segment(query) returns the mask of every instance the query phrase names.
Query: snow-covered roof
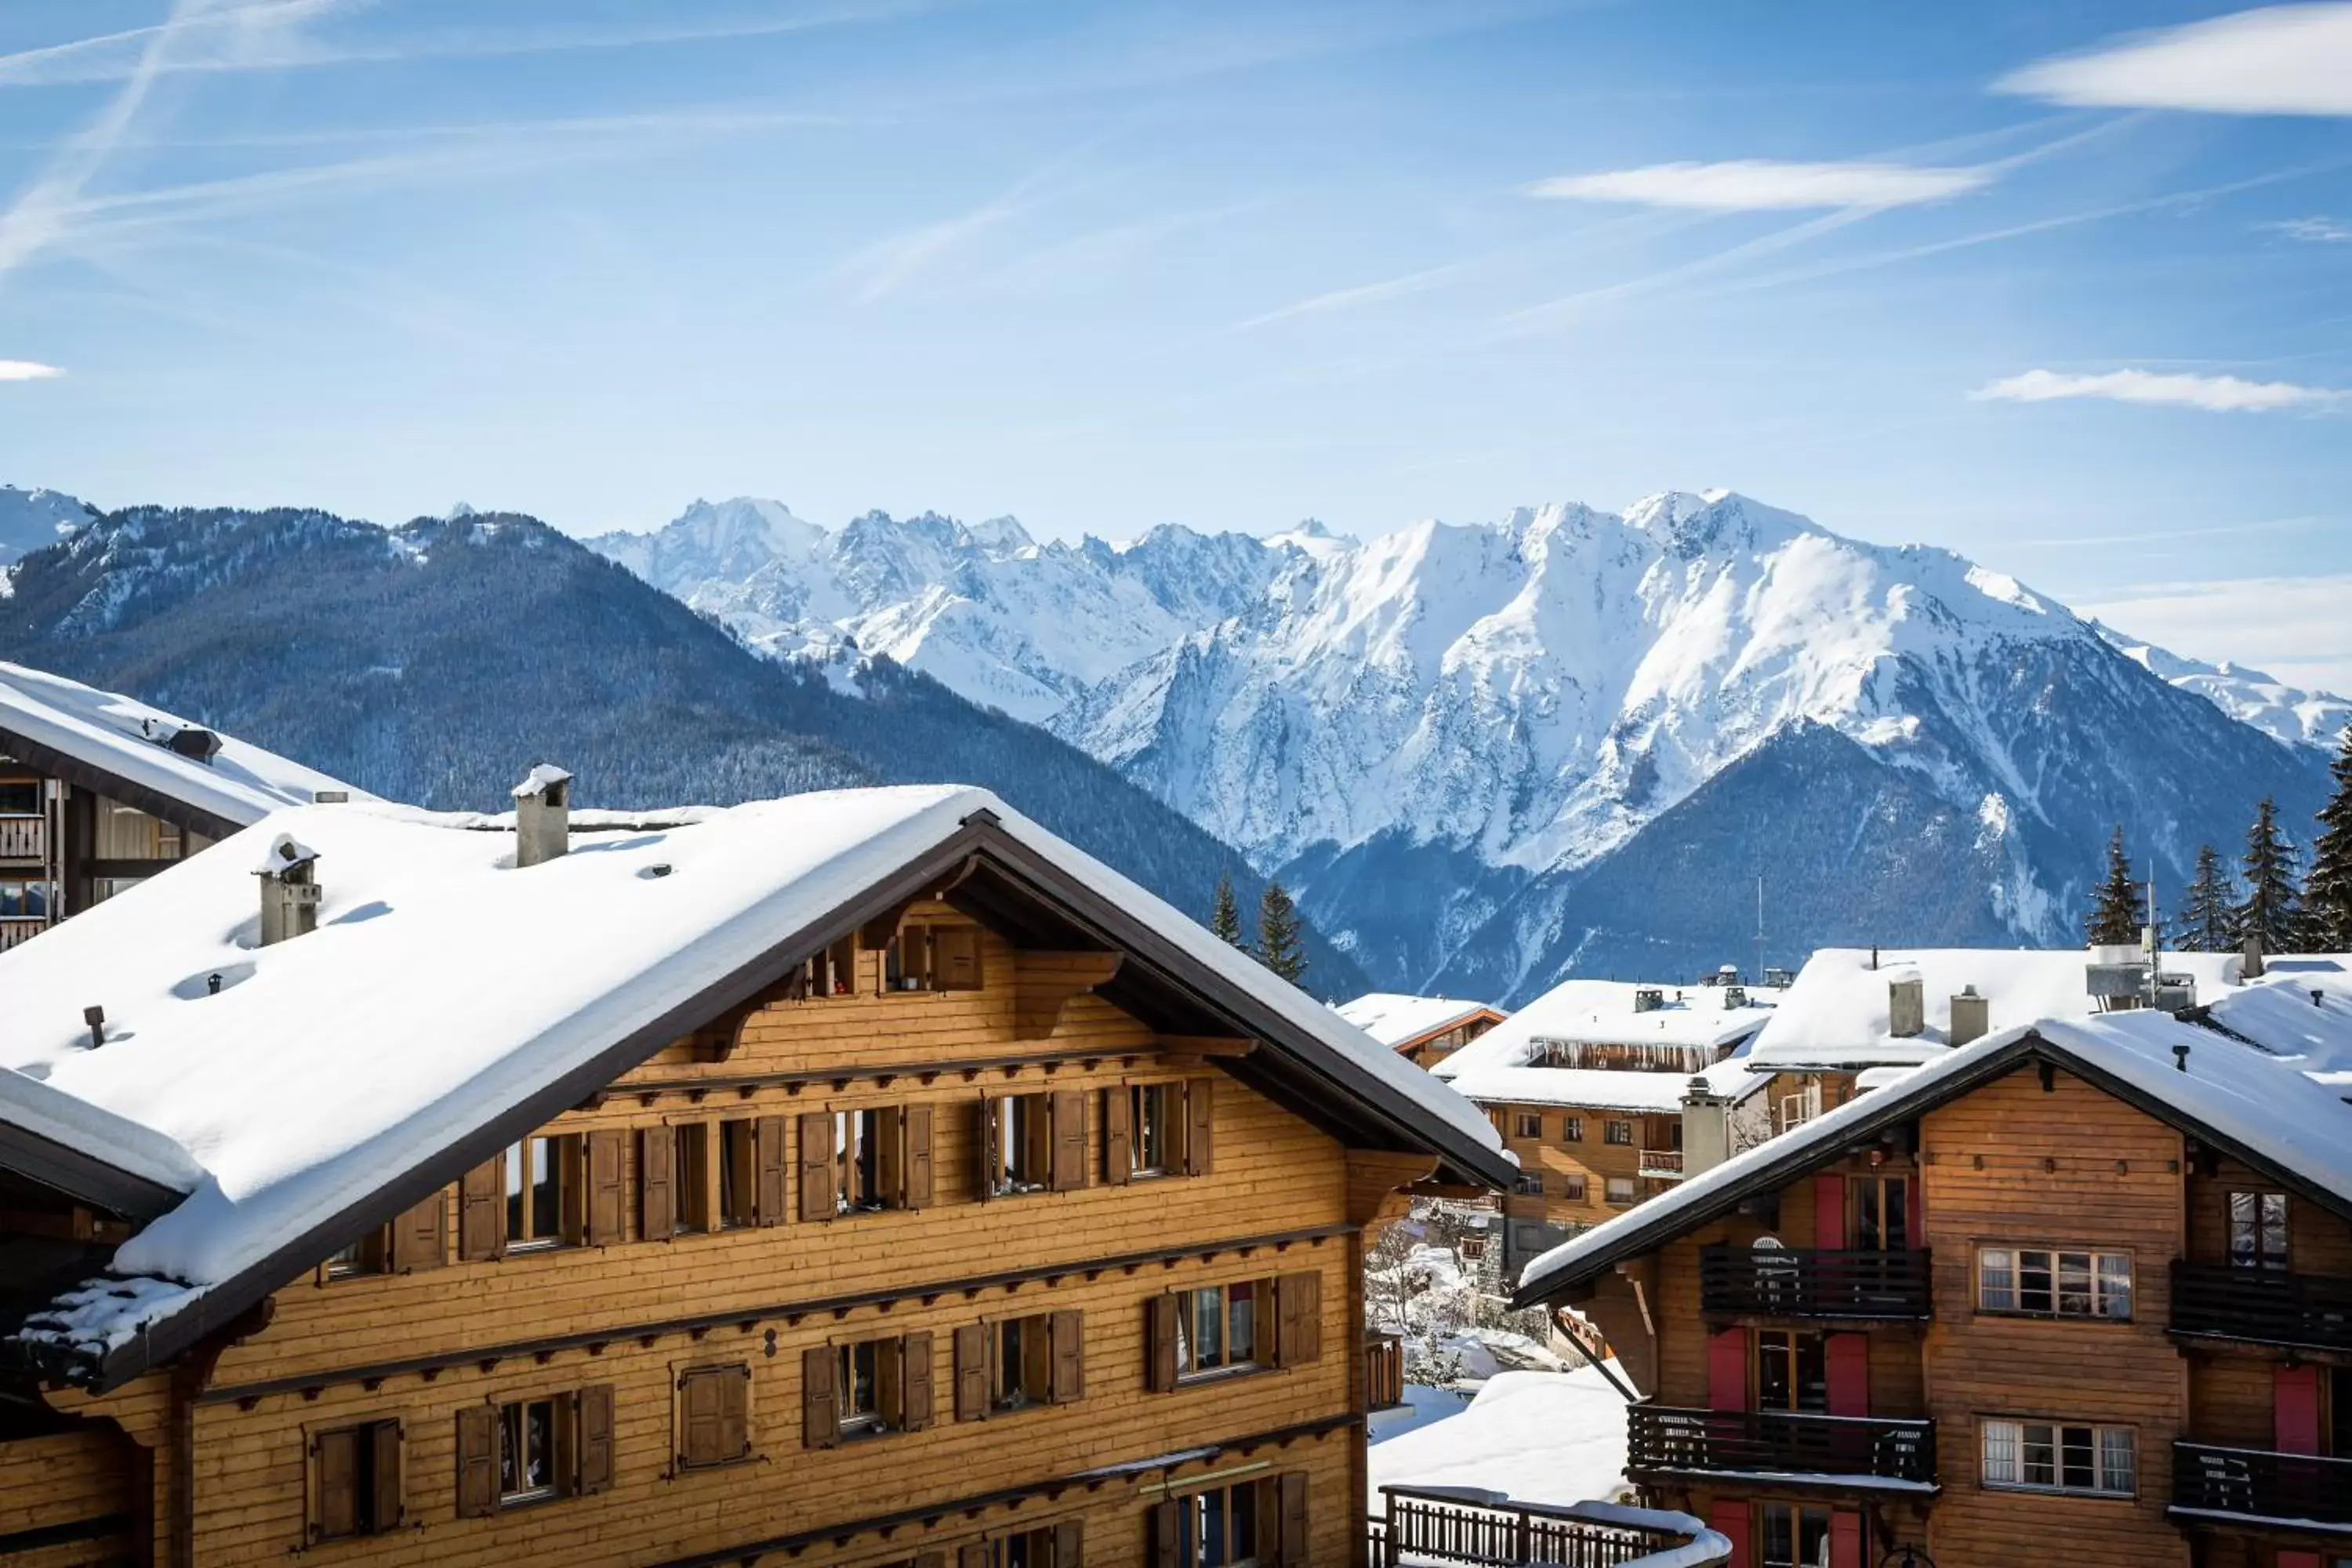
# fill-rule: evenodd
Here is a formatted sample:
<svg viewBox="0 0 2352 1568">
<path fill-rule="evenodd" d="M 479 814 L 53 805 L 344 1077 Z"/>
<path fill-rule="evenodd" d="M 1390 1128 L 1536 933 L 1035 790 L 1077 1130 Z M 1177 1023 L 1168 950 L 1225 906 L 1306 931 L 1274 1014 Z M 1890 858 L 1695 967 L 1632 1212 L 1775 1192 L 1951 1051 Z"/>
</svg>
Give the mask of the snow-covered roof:
<svg viewBox="0 0 2352 1568">
<path fill-rule="evenodd" d="M 113 1271 L 171 1283 L 131 1293 L 112 1316 L 80 1313 L 74 1334 L 105 1351 L 375 1199 L 430 1158 L 537 1101 L 651 1030 L 683 1033 L 678 1012 L 775 962 L 775 949 L 982 829 L 1047 874 L 1117 910 L 1222 986 L 1220 1005 L 1250 1019 L 1396 1134 L 1488 1181 L 1509 1170 L 1493 1129 L 1477 1109 L 1159 900 L 975 788 L 924 786 L 821 793 L 698 813 L 691 826 L 578 840 L 566 857 L 518 871 L 510 836 L 478 830 L 485 819 L 373 803 L 300 806 L 242 831 L 223 854 L 198 856 L 0 957 L 0 1082 L 32 1082 L 56 1106 L 89 1108 L 83 1149 L 97 1159 L 182 1157 L 187 1198 L 120 1247 Z M 322 897 L 316 931 L 262 949 L 251 867 L 283 836 L 316 850 Z M 82 1009 L 105 1006 L 107 1041 L 92 1049 Z M 0 1093 L 0 1123 L 17 1114 L 22 1096 Z"/>
<path fill-rule="evenodd" d="M 1396 1048 L 1478 1017 L 1501 1013 L 1486 1003 L 1454 998 L 1372 992 L 1336 1006 L 1339 1015 L 1382 1044 Z"/>
<path fill-rule="evenodd" d="M 284 806 L 311 803 L 321 791 L 342 791 L 353 801 L 371 797 L 348 784 L 228 735 L 219 735 L 220 750 L 207 761 L 173 752 L 167 744 L 174 734 L 204 727 L 137 700 L 16 664 L 0 661 L 0 731 L 58 752 L 94 769 L 171 798 L 231 826 L 247 826 Z"/>
<path fill-rule="evenodd" d="M 1789 987 L 1749 1053 L 1750 1065 L 1759 1071 L 1814 1068 L 1851 1069 L 1881 1065 L 1913 1065 L 1936 1058 L 1948 1050 L 1951 998 L 1970 985 L 1988 1001 L 1989 1032 L 1997 1032 L 2043 1018 L 2091 1017 L 2098 1010 L 2085 985 L 2089 954 L 2083 949 L 2049 950 L 1969 948 L 1917 950 L 1830 948 L 1815 952 Z M 2234 954 L 2168 952 L 2159 958 L 2162 972 L 2192 976 L 2200 1003 L 2210 1001 L 2237 984 L 2241 960 Z M 1918 1036 L 1899 1037 L 1890 1034 L 1890 984 L 1912 977 L 1923 982 L 1926 1026 Z"/>
<path fill-rule="evenodd" d="M 2076 1070 L 2311 1192 L 2331 1194 L 2339 1212 L 2352 1214 L 2352 1108 L 2333 1076 L 2258 1037 L 2252 1046 L 2159 1010 L 2143 1009 L 2082 1018 L 2047 1019 L 2000 1032 L 1940 1056 L 1889 1083 L 1685 1180 L 1674 1189 L 1533 1259 L 1522 1273 L 1517 1300 L 1538 1300 L 1546 1290 L 1585 1279 L 1615 1260 L 1650 1248 L 1726 1210 L 1751 1187 L 1786 1181 L 1880 1128 L 1899 1121 L 2038 1054 Z M 2187 1047 L 2186 1071 L 2175 1053 Z"/>
<path fill-rule="evenodd" d="M 1725 1005 L 1731 994 L 1720 986 L 1676 986 L 1571 979 L 1544 994 L 1430 1069 L 1475 1101 L 1664 1112 L 1677 1110 L 1693 1072 L 1678 1070 L 1566 1068 L 1533 1065 L 1549 1044 L 1664 1046 L 1712 1053 L 1741 1046 L 1772 1016 L 1780 991 L 1748 989 L 1738 1005 Z M 1767 1080 L 1748 1071 L 1743 1049 L 1699 1071 L 1716 1092 L 1743 1098 Z M 1658 992 L 1662 1005 L 1637 1011 L 1637 995 L 1644 991 Z"/>
<path fill-rule="evenodd" d="M 549 787 L 568 782 L 573 776 L 570 772 L 553 764 L 541 763 L 533 766 L 524 779 L 512 788 L 510 795 L 518 800 L 541 795 Z"/>
<path fill-rule="evenodd" d="M 2297 1058 L 2296 1066 L 2326 1080 L 2352 1087 L 2352 957 L 2313 956 L 2269 961 L 2263 978 L 2224 994 L 2204 1008 L 2204 1015 L 2216 1026 L 2272 1050 Z"/>
</svg>

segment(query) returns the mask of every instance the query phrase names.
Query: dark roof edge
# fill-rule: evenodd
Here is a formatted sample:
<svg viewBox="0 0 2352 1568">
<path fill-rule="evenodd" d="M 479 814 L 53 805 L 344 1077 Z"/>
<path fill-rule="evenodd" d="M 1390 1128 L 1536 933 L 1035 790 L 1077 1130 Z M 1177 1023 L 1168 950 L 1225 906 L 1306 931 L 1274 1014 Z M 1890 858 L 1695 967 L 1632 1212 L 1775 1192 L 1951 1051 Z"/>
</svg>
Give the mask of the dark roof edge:
<svg viewBox="0 0 2352 1568">
<path fill-rule="evenodd" d="M 0 726 L 0 750 L 18 761 L 81 788 L 102 794 L 180 827 L 216 839 L 231 837 L 247 824 L 233 822 L 155 788 L 124 777 L 75 755 Z"/>
<path fill-rule="evenodd" d="M 157 1217 L 183 1202 L 186 1194 L 112 1163 L 91 1153 L 6 1121 L 0 1121 L 0 1170 L 7 1170 L 75 1199 L 131 1221 L 142 1222 Z"/>
</svg>

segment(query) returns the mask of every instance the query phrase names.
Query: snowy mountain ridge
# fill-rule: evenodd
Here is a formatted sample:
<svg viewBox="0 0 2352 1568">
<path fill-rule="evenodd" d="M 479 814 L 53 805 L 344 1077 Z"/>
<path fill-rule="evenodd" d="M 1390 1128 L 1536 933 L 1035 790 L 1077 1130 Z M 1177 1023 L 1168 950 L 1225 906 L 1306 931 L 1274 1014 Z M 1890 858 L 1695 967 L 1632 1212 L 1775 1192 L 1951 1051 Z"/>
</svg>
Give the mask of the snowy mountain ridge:
<svg viewBox="0 0 2352 1568">
<path fill-rule="evenodd" d="M 2207 698 L 2224 711 L 2284 742 L 2332 751 L 2347 723 L 2352 723 L 2352 700 L 2327 692 L 2294 688 L 2263 672 L 2228 661 L 2212 664 L 2176 655 L 2094 620 L 2090 624 L 2117 650 L 2170 683 Z"/>
<path fill-rule="evenodd" d="M 0 568 L 5 568 L 26 554 L 57 542 L 79 529 L 94 514 L 93 510 L 78 499 L 58 491 L 37 488 L 29 490 L 0 483 Z M 0 576 L 0 592 L 5 592 L 5 576 Z"/>
</svg>

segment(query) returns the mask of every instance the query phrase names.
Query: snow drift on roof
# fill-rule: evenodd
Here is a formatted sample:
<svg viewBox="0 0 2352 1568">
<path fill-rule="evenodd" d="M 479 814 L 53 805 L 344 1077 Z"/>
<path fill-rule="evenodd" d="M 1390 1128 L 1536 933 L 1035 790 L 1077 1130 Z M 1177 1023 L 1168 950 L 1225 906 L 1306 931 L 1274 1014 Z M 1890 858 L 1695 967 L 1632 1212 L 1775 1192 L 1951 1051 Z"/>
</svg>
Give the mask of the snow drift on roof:
<svg viewBox="0 0 2352 1568">
<path fill-rule="evenodd" d="M 1664 1111 L 1678 1110 L 1692 1073 L 1676 1070 L 1564 1068 L 1531 1065 L 1549 1042 L 1582 1045 L 1655 1045 L 1712 1052 L 1737 1046 L 1757 1033 L 1772 1016 L 1780 992 L 1749 988 L 1741 1005 L 1726 1006 L 1727 990 L 1717 986 L 1675 987 L 1596 980 L 1569 980 L 1432 1068 L 1431 1071 L 1478 1101 Z M 1717 1092 L 1743 1098 L 1767 1081 L 1746 1069 L 1744 1050 L 1697 1073 Z M 1636 994 L 1643 990 L 1659 991 L 1664 1005 L 1636 1012 Z"/>
<path fill-rule="evenodd" d="M 1371 992 L 1334 1008 L 1343 1017 L 1383 1045 L 1394 1047 L 1488 1012 L 1488 1004 L 1453 998 Z"/>
</svg>

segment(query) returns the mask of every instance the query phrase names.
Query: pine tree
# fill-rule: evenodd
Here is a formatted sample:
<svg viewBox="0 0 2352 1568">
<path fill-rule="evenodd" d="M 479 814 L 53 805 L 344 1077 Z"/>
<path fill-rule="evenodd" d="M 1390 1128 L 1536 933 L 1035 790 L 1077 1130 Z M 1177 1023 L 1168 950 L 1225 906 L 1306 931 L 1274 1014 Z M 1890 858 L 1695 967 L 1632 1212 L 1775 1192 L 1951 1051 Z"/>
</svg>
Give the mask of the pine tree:
<svg viewBox="0 0 2352 1568">
<path fill-rule="evenodd" d="M 2332 797 L 2316 816 L 2322 828 L 2314 844 L 2312 867 L 2305 889 L 2305 915 L 2310 946 L 2323 952 L 2352 951 L 2352 725 L 2347 725 L 2339 740 L 2339 751 L 2330 765 L 2336 787 Z"/>
<path fill-rule="evenodd" d="M 2129 861 L 2125 851 L 2123 828 L 2117 825 L 2108 846 L 2106 872 L 2095 893 L 2093 905 L 2084 921 L 2087 942 L 2093 945 L 2120 945 L 2136 943 L 2139 939 L 2138 903 Z"/>
<path fill-rule="evenodd" d="M 1210 928 L 1213 934 L 1234 947 L 1245 949 L 1235 895 L 1230 872 L 1220 875 L 1215 889 Z"/>
<path fill-rule="evenodd" d="M 2209 844 L 2199 848 L 2194 878 L 2183 899 L 2181 946 L 2185 951 L 2220 952 L 2234 949 L 2234 891 L 2217 851 Z"/>
<path fill-rule="evenodd" d="M 2293 952 L 2298 947 L 2302 922 L 2294 850 L 2278 830 L 2275 799 L 2265 797 L 2259 805 L 2256 821 L 2248 831 L 2246 850 L 2241 861 L 2241 873 L 2248 892 L 2245 900 L 2237 907 L 2233 931 L 2241 942 L 2248 936 L 2259 937 L 2263 952 L 2273 954 Z"/>
<path fill-rule="evenodd" d="M 1274 973 L 1295 984 L 1302 980 L 1306 968 L 1298 916 L 1292 900 L 1279 883 L 1269 882 L 1262 898 L 1259 914 L 1259 959 Z"/>
</svg>

